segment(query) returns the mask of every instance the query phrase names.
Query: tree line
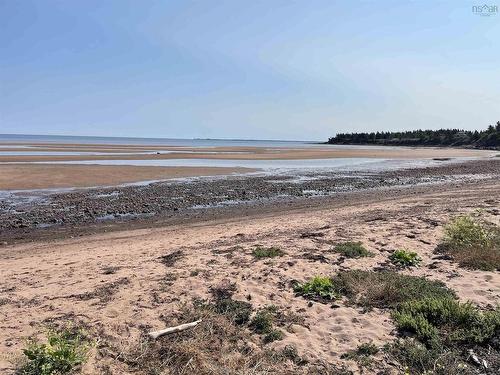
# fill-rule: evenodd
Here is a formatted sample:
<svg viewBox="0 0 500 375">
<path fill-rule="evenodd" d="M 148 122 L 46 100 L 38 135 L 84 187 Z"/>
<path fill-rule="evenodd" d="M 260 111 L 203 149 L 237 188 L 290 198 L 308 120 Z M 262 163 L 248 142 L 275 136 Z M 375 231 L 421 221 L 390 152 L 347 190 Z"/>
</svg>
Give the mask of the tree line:
<svg viewBox="0 0 500 375">
<path fill-rule="evenodd" d="M 479 148 L 500 148 L 500 120 L 494 125 L 490 125 L 487 129 L 479 131 L 474 131 L 457 129 L 419 130 L 396 132 L 385 132 L 339 133 L 329 139 L 327 144 L 363 144 L 405 146 L 459 146 Z"/>
</svg>

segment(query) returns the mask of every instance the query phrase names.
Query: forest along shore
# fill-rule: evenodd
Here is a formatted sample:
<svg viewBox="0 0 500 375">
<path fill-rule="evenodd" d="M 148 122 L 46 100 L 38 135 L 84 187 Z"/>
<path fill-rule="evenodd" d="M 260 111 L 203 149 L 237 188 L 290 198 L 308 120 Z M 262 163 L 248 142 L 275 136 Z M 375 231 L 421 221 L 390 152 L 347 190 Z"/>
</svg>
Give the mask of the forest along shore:
<svg viewBox="0 0 500 375">
<path fill-rule="evenodd" d="M 330 200 L 346 200 L 350 194 L 376 190 L 381 194 L 392 194 L 391 190 L 417 186 L 441 186 L 474 183 L 479 181 L 498 180 L 500 176 L 500 158 L 491 158 L 460 163 L 447 163 L 440 166 L 421 168 L 413 168 L 388 172 L 309 172 L 298 177 L 292 175 L 238 176 L 170 182 L 158 182 L 144 185 L 88 189 L 51 193 L 44 192 L 16 194 L 5 192 L 0 201 L 0 242 L 4 245 L 41 239 L 58 238 L 123 229 L 140 228 L 227 218 L 304 207 L 320 206 Z"/>
</svg>

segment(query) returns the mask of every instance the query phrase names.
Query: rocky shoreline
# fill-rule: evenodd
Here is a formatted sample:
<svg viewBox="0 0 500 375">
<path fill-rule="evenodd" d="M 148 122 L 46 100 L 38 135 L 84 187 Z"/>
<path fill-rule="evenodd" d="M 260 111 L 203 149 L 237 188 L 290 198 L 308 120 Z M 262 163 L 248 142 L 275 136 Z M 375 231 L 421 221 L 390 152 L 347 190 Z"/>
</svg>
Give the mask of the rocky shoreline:
<svg viewBox="0 0 500 375">
<path fill-rule="evenodd" d="M 217 213 L 220 217 L 227 213 L 250 207 L 257 208 L 315 200 L 327 199 L 340 194 L 376 189 L 435 184 L 458 183 L 500 177 L 500 158 L 458 163 L 445 163 L 440 166 L 408 169 L 386 172 L 309 172 L 298 175 L 291 174 L 234 176 L 223 178 L 204 178 L 159 182 L 142 185 L 86 189 L 57 192 L 38 191 L 18 193 L 4 193 L 0 200 L 0 240 L 3 244 L 45 238 L 79 235 L 87 230 L 102 231 L 121 226 L 146 226 L 165 221 L 172 223 L 190 219 L 202 220 Z"/>
</svg>

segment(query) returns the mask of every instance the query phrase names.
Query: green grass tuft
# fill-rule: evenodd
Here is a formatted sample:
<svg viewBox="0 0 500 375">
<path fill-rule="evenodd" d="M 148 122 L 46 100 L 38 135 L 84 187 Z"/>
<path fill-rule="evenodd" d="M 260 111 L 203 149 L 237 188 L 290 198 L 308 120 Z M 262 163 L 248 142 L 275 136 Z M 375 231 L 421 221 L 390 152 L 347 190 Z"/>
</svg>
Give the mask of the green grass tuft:
<svg viewBox="0 0 500 375">
<path fill-rule="evenodd" d="M 340 271 L 333 279 L 334 289 L 336 292 L 347 297 L 350 303 L 369 309 L 374 307 L 383 308 L 395 308 L 401 303 L 408 301 L 417 300 L 428 297 L 444 297 L 455 298 L 454 292 L 447 288 L 443 282 L 428 280 L 427 278 L 400 274 L 396 272 L 388 271 L 380 272 L 357 270 Z"/>
<path fill-rule="evenodd" d="M 270 342 L 282 340 L 284 336 L 282 331 L 278 329 L 273 329 L 267 333 L 264 337 L 264 343 L 270 343 Z"/>
<path fill-rule="evenodd" d="M 250 323 L 250 326 L 255 332 L 260 334 L 268 332 L 273 328 L 275 310 L 274 306 L 270 306 L 261 309 L 256 313 L 254 317 Z"/>
<path fill-rule="evenodd" d="M 377 354 L 379 351 L 378 347 L 375 344 L 371 343 L 363 343 L 357 347 L 356 352 L 359 355 L 369 356 Z"/>
<path fill-rule="evenodd" d="M 264 334 L 264 343 L 268 343 L 274 341 L 281 340 L 283 337 L 283 331 L 274 328 L 274 324 L 278 313 L 278 309 L 274 306 L 268 306 L 259 310 L 251 321 L 250 324 L 250 328 L 255 332 L 259 334 Z"/>
<path fill-rule="evenodd" d="M 445 226 L 445 242 L 453 246 L 464 247 L 469 247 L 479 245 L 486 245 L 489 240 L 489 235 L 487 230 L 471 216 L 465 215 L 454 218 L 449 224 Z"/>
<path fill-rule="evenodd" d="M 416 252 L 408 251 L 404 249 L 400 249 L 393 252 L 389 257 L 393 264 L 403 267 L 416 267 L 421 263 L 421 259 Z"/>
<path fill-rule="evenodd" d="M 445 228 L 445 237 L 443 242 L 437 247 L 436 251 L 449 255 L 463 267 L 488 271 L 500 270 L 500 229 L 497 225 L 482 223 L 477 221 L 470 216 L 461 216 L 452 220 Z"/>
<path fill-rule="evenodd" d="M 368 257 L 373 256 L 373 253 L 369 252 L 362 244 L 361 242 L 348 242 L 344 242 L 336 245 L 335 244 L 334 251 L 348 258 L 355 258 Z"/>
<path fill-rule="evenodd" d="M 356 348 L 356 350 L 352 350 L 345 353 L 341 355 L 341 359 L 348 359 L 356 361 L 359 365 L 365 367 L 369 367 L 372 361 L 370 357 L 377 354 L 379 352 L 379 348 L 375 344 L 371 343 L 363 343 Z"/>
<path fill-rule="evenodd" d="M 252 253 L 254 257 L 258 259 L 267 258 L 272 258 L 282 256 L 285 254 L 280 248 L 276 247 L 265 247 L 257 246 L 253 251 Z"/>
</svg>

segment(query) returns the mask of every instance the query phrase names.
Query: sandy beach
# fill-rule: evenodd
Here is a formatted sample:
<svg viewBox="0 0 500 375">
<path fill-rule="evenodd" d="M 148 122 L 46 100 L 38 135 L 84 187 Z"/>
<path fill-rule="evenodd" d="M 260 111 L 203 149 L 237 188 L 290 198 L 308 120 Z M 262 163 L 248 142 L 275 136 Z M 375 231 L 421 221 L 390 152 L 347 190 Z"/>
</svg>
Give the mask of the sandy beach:
<svg viewBox="0 0 500 375">
<path fill-rule="evenodd" d="M 0 294 L 0 373 L 14 373 L 27 338 L 42 337 L 48 328 L 70 325 L 83 328 L 93 343 L 82 374 L 153 374 L 160 363 L 149 357 L 163 341 L 152 343 L 145 338 L 146 332 L 186 322 L 200 301 L 212 301 L 217 290 L 225 290 L 232 300 L 249 307 L 253 317 L 269 308 L 279 311 L 278 327 L 279 339 L 267 343 L 250 324 L 236 327 L 219 316 L 210 318 L 191 334 L 173 336 L 173 342 L 185 349 L 174 358 L 184 358 L 186 351 L 193 359 L 184 363 L 188 372 L 210 364 L 210 359 L 193 347 L 185 348 L 182 340 L 203 340 L 195 345 L 223 347 L 238 358 L 229 360 L 223 368 L 246 369 L 257 374 L 324 374 L 400 374 L 405 369 L 382 349 L 366 363 L 345 356 L 366 342 L 381 348 L 401 337 L 387 308 L 362 309 L 343 297 L 329 303 L 297 296 L 293 286 L 316 276 L 331 276 L 341 272 L 360 270 L 417 276 L 443 282 L 462 302 L 469 301 L 483 310 L 491 311 L 500 298 L 500 277 L 498 272 L 467 269 L 435 252 L 443 237 L 443 227 L 458 214 L 470 213 L 494 226 L 500 224 L 500 160 L 490 151 L 455 149 L 332 149 L 228 148 L 205 150 L 185 148 L 182 153 L 151 154 L 150 146 L 70 145 L 46 145 L 48 152 L 83 152 L 110 153 L 94 155 L 1 156 L 19 164 L 0 164 Z M 49 164 L 53 161 L 103 157 L 130 160 L 153 158 L 273 158 L 283 160 L 298 158 L 389 158 L 388 164 L 370 164 L 369 168 L 270 169 L 263 173 L 257 169 L 230 167 L 165 167 L 118 165 Z M 419 268 L 397 269 L 388 260 L 395 250 L 403 248 L 415 251 L 422 260 Z M 362 243 L 372 255 L 357 259 L 347 258 L 332 250 L 336 244 L 348 241 Z M 262 248 L 280 252 L 276 258 L 257 259 L 254 250 Z M 21 162 L 47 160 L 39 165 Z M 279 361 L 269 359 L 271 354 L 281 356 Z M 207 374 L 224 372 L 207 369 Z M 217 328 L 226 333 L 212 334 Z"/>
<path fill-rule="evenodd" d="M 500 67 L 500 30 L 497 4 L 408 1 L 385 5 L 370 0 L 355 3 L 290 1 L 145 1 L 1 1 L 0 124 L 0 375 L 500 375 Z"/>
<path fill-rule="evenodd" d="M 162 180 L 189 177 L 227 175 L 235 173 L 247 173 L 255 170 L 247 168 L 201 167 L 149 167 L 127 166 L 81 165 L 27 164 L 0 164 L 0 190 L 15 190 L 48 189 L 83 187 L 108 186 L 145 181 Z"/>
<path fill-rule="evenodd" d="M 393 159 L 409 159 L 475 157 L 486 157 L 494 155 L 498 152 L 487 150 L 448 148 L 419 147 L 412 148 L 360 146 L 352 147 L 325 145 L 311 145 L 311 147 L 298 148 L 276 147 L 183 147 L 122 145 L 118 146 L 106 145 L 60 145 L 22 144 L 25 148 L 15 148 L 16 145 L 10 144 L 14 148 L 0 148 L 0 162 L 28 162 L 110 160 L 158 160 L 181 159 L 262 160 L 296 160 L 342 158 L 370 158 Z M 24 152 L 39 152 L 39 155 L 6 155 L 1 152 Z M 71 153 L 88 153 L 79 155 L 61 155 L 53 154 L 43 155 L 43 152 L 52 153 L 62 152 Z"/>
<path fill-rule="evenodd" d="M 2 260 L 1 274 L 2 286 L 0 349 L 0 367 L 4 373 L 12 370 L 12 363 L 27 337 L 38 333 L 45 323 L 71 320 L 87 327 L 106 344 L 93 351 L 93 359 L 86 364 L 83 373 L 128 373 L 132 370 L 117 357 L 118 353 L 130 350 L 144 330 L 163 328 L 166 323 L 176 323 L 175 312 L 195 297 L 206 298 L 210 288 L 228 278 L 237 284 L 236 299 L 250 299 L 254 309 L 271 303 L 302 317 L 300 324 L 291 324 L 284 333 L 284 339 L 266 346 L 276 348 L 291 344 L 296 346 L 299 354 L 311 361 L 346 362 L 340 359 L 341 354 L 366 340 L 381 345 L 395 338 L 395 330 L 387 312 L 376 309 L 368 313 L 341 303 L 336 309 L 321 303 L 311 303 L 294 295 L 289 285 L 291 280 L 303 280 L 314 275 L 328 275 L 340 269 L 369 269 L 382 265 L 392 250 L 403 246 L 415 250 L 423 259 L 423 267 L 406 273 L 442 281 L 456 292 L 462 301 L 469 300 L 483 307 L 490 306 L 500 299 L 500 278 L 499 273 L 463 270 L 450 261 L 437 260 L 433 252 L 442 235 L 442 226 L 454 215 L 481 209 L 485 218 L 499 224 L 500 186 L 495 180 L 464 185 L 458 184 L 394 189 L 388 192 L 373 191 L 332 200 L 320 207 L 304 207 L 272 212 L 255 213 L 249 216 L 150 229 L 133 230 L 54 241 L 29 243 L 1 248 Z M 340 260 L 338 254 L 330 252 L 333 243 L 346 240 L 362 241 L 375 256 L 371 258 Z M 256 245 L 280 247 L 286 254 L 282 257 L 267 261 L 254 259 L 250 253 Z M 374 369 L 388 368 L 399 372 L 378 355 Z M 163 264 L 160 258 L 178 251 L 179 257 L 169 265 Z M 346 361 L 352 370 L 360 371 L 355 362 Z M 261 346 L 255 337 L 256 351 Z"/>
<path fill-rule="evenodd" d="M 404 161 L 433 160 L 451 160 L 459 158 L 486 158 L 495 156 L 497 152 L 489 150 L 483 150 L 448 148 L 410 148 L 359 146 L 353 147 L 322 145 L 304 145 L 300 148 L 282 147 L 219 146 L 215 147 L 164 146 L 152 145 L 73 144 L 42 143 L 0 143 L 0 190 L 20 190 L 69 188 L 107 186 L 145 181 L 174 179 L 186 177 L 217 176 L 255 172 L 261 168 L 251 164 L 255 162 L 266 162 L 269 167 L 272 161 L 320 161 L 326 165 L 328 160 L 395 160 Z M 162 161 L 182 162 L 179 165 L 169 166 L 161 165 Z M 229 162 L 228 166 L 210 166 L 216 161 Z M 201 165 L 189 165 L 190 161 L 195 162 L 199 161 Z M 242 164 L 249 163 L 251 165 L 238 166 Z M 108 163 L 117 165 L 99 165 Z"/>
</svg>

